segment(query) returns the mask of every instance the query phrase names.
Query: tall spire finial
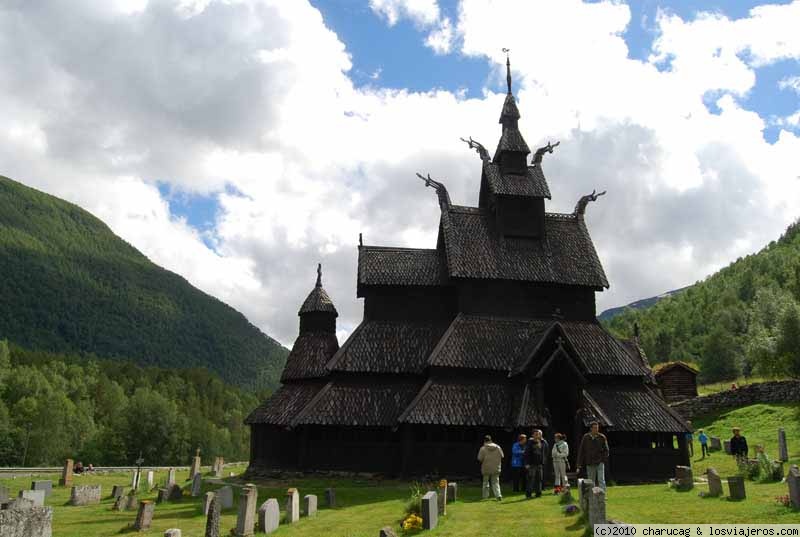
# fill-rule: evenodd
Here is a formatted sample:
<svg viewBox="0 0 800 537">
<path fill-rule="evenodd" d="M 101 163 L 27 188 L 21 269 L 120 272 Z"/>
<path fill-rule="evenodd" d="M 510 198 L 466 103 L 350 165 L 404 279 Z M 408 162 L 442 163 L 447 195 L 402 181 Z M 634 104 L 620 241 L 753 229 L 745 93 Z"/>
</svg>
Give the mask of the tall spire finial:
<svg viewBox="0 0 800 537">
<path fill-rule="evenodd" d="M 507 93 L 510 94 L 512 93 L 512 83 L 510 67 L 510 59 L 509 55 L 510 49 L 504 48 L 501 50 L 506 53 L 507 59 L 506 66 L 507 64 Z"/>
<path fill-rule="evenodd" d="M 321 279 L 322 275 L 321 263 L 318 264 L 317 272 L 317 276 L 316 287 L 321 287 L 322 285 Z"/>
</svg>

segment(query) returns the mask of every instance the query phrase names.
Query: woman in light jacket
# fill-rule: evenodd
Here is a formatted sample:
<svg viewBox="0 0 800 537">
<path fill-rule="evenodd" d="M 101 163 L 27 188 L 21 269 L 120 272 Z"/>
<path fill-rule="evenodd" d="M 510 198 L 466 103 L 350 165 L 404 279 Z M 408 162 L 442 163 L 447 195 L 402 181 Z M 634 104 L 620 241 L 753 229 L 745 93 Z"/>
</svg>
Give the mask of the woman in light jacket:
<svg viewBox="0 0 800 537">
<path fill-rule="evenodd" d="M 565 435 L 556 432 L 554 445 L 552 449 L 552 457 L 554 469 L 555 494 L 562 492 L 562 490 L 569 487 L 569 485 L 566 473 L 568 465 L 569 447 L 565 439 Z"/>
</svg>

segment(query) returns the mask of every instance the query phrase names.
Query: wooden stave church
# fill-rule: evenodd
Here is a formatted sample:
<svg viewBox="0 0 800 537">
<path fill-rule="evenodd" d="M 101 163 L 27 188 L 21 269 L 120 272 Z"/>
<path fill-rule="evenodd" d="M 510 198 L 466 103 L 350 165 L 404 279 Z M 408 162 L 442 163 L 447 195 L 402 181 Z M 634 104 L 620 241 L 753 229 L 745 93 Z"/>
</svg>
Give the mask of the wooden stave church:
<svg viewBox="0 0 800 537">
<path fill-rule="evenodd" d="M 255 476 L 290 470 L 372 472 L 402 476 L 474 474 L 478 471 L 474 457 L 484 435 L 489 434 L 507 450 L 506 465 L 510 464 L 510 447 L 517 435 L 539 427 L 550 440 L 555 432 L 565 433 L 572 447 L 573 468 L 578 442 L 592 420 L 599 421 L 612 449 L 606 477 L 620 481 L 646 481 L 672 477 L 676 465 L 689 465 L 685 435 L 689 426 L 659 395 L 647 359 L 637 340 L 615 340 L 596 320 L 595 293 L 610 286 L 583 219 L 587 203 L 598 196 L 584 196 L 572 214 L 546 213 L 545 200 L 551 197 L 542 168 L 542 156 L 554 149 L 549 144 L 535 153 L 532 166 L 527 163 L 530 151 L 518 128 L 519 112 L 511 90 L 510 67 L 507 63 L 507 91 L 500 118 L 502 134 L 493 159 L 479 143 L 469 140 L 481 158 L 482 173 L 478 208 L 452 205 L 444 185 L 429 178 L 424 181 L 437 191 L 441 215 L 436 249 L 416 249 L 358 245 L 357 297 L 364 299 L 364 319 L 340 348 L 336 336 L 336 308 L 322 285 L 320 267 L 316 284 L 299 311 L 300 330 L 281 377 L 282 387 L 248 416 L 245 423 L 251 427 L 251 454 L 248 474 Z"/>
</svg>

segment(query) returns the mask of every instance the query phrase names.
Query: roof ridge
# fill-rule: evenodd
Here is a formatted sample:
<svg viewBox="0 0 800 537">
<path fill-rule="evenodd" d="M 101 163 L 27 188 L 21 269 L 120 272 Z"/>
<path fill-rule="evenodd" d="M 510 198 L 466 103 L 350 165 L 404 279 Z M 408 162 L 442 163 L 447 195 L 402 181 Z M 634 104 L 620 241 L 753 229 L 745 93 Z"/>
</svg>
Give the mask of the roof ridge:
<svg viewBox="0 0 800 537">
<path fill-rule="evenodd" d="M 410 251 L 431 253 L 438 252 L 438 249 L 434 248 L 415 248 L 411 247 L 391 246 L 368 245 L 364 245 L 360 248 L 366 249 L 388 251 Z"/>
</svg>

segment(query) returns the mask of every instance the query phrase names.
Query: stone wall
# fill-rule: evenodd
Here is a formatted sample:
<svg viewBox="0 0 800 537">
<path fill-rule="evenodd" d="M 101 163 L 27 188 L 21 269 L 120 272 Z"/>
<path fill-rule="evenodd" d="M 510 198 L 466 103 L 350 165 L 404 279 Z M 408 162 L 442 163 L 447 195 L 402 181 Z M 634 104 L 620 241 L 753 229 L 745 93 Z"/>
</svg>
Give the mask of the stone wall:
<svg viewBox="0 0 800 537">
<path fill-rule="evenodd" d="M 686 420 L 691 420 L 698 416 L 709 414 L 728 409 L 741 407 L 758 403 L 785 403 L 800 402 L 800 380 L 790 380 L 786 381 L 772 381 L 746 385 L 734 390 L 727 390 L 713 394 L 694 398 L 671 404 L 672 408 L 682 415 Z"/>
<path fill-rule="evenodd" d="M 51 507 L 31 507 L 26 509 L 8 509 L 0 510 L 0 537 L 52 537 L 52 519 L 53 511 Z"/>
</svg>

